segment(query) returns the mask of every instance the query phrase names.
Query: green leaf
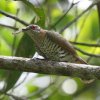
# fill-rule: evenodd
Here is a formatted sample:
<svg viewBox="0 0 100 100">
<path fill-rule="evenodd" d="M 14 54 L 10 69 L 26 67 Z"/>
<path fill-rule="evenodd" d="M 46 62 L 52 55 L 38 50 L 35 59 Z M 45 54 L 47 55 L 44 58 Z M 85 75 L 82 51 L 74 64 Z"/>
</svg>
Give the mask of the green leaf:
<svg viewBox="0 0 100 100">
<path fill-rule="evenodd" d="M 12 88 L 15 84 L 19 78 L 22 72 L 16 71 L 9 71 L 8 77 L 6 79 L 6 87 L 4 91 L 6 92 Z"/>
<path fill-rule="evenodd" d="M 36 7 L 31 3 L 25 0 L 22 0 L 22 2 L 26 5 L 32 9 L 30 10 L 33 10 L 39 19 L 40 20 L 36 23 L 43 28 L 45 27 L 45 22 L 46 18 L 43 8 Z"/>
<path fill-rule="evenodd" d="M 83 23 L 84 23 L 84 26 L 81 30 L 81 32 L 78 37 L 78 41 L 82 42 L 86 41 L 85 42 L 87 41 L 88 42 L 94 41 L 100 38 L 100 34 L 99 29 L 100 31 L 99 26 L 99 22 L 98 24 L 99 20 L 98 22 L 98 16 L 96 10 L 95 10 L 91 11 L 91 12 L 87 18 L 85 22 L 83 22 L 84 20 L 80 20 L 80 23 L 78 24 Z M 84 19 L 84 17 L 82 18 Z M 85 15 L 85 17 L 86 17 L 86 16 Z"/>
<path fill-rule="evenodd" d="M 31 56 L 32 58 L 33 54 L 34 56 L 35 50 L 33 43 L 34 44 L 33 42 L 27 34 L 25 33 L 22 38 L 17 48 L 16 54 L 14 55 L 24 57 L 30 57 Z M 13 87 L 19 78 L 21 76 L 22 72 L 16 71 L 10 71 L 10 74 L 6 81 L 7 85 L 6 89 L 4 90 L 7 91 Z"/>
<path fill-rule="evenodd" d="M 7 12 L 12 13 L 16 13 L 16 7 L 17 9 L 16 3 L 10 0 L 0 0 L 0 9 L 1 9 Z M 1 14 L 0 16 L 2 16 Z"/>
<path fill-rule="evenodd" d="M 99 22 L 99 29 L 100 27 L 100 2 L 98 2 L 96 6 L 97 6 L 97 10 Z"/>
<path fill-rule="evenodd" d="M 5 80 L 6 74 L 7 72 L 4 70 L 0 69 L 0 80 L 1 82 L 4 78 Z"/>
</svg>

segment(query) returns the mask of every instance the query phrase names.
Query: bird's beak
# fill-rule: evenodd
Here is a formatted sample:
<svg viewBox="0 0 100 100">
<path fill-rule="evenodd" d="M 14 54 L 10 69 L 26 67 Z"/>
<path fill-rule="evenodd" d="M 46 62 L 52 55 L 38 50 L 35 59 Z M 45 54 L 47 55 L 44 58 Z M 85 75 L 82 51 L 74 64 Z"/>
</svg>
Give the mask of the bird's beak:
<svg viewBox="0 0 100 100">
<path fill-rule="evenodd" d="M 26 31 L 30 29 L 31 28 L 27 27 L 22 29 L 21 28 L 22 32 Z"/>
<path fill-rule="evenodd" d="M 29 27 L 28 27 L 21 29 L 12 33 L 17 34 L 21 32 L 25 32 L 25 31 L 29 30 Z"/>
</svg>

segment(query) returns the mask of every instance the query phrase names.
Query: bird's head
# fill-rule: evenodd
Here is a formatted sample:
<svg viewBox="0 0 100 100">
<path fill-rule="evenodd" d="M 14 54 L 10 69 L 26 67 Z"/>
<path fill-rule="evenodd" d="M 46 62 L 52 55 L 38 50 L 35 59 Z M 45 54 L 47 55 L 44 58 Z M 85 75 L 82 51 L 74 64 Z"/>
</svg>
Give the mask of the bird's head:
<svg viewBox="0 0 100 100">
<path fill-rule="evenodd" d="M 22 29 L 22 32 L 26 32 L 31 38 L 34 42 L 40 41 L 41 39 L 41 32 L 42 28 L 41 28 L 37 25 L 32 24 L 28 26 L 27 27 Z"/>
<path fill-rule="evenodd" d="M 28 26 L 24 29 L 21 30 L 25 31 L 30 30 L 34 32 L 35 33 L 39 33 L 41 29 L 38 25 L 37 25 L 32 24 Z"/>
</svg>

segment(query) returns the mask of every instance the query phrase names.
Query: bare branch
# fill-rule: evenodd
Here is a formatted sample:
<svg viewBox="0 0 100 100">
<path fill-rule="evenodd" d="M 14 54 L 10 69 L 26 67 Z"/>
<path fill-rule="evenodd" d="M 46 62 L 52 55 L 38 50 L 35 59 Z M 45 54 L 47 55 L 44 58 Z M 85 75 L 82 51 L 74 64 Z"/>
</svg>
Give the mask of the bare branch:
<svg viewBox="0 0 100 100">
<path fill-rule="evenodd" d="M 60 33 L 61 33 L 67 28 L 75 22 L 83 15 L 90 9 L 95 5 L 97 4 L 95 3 L 93 4 L 92 4 L 85 10 L 74 19 L 70 22 L 62 29 L 61 29 Z"/>
<path fill-rule="evenodd" d="M 73 7 L 74 5 L 78 4 L 79 0 L 77 3 L 73 3 L 72 1 L 72 3 L 67 11 L 55 22 L 50 28 L 50 29 L 54 28 L 57 24 L 61 22 L 61 21 L 67 14 Z"/>
<path fill-rule="evenodd" d="M 100 58 L 100 55 L 98 54 L 94 54 L 86 52 L 76 47 L 74 47 L 76 50 L 84 54 L 85 55 L 93 57 Z"/>
<path fill-rule="evenodd" d="M 100 79 L 100 66 L 87 65 L 83 64 L 78 64 L 70 63 L 62 62 L 48 61 L 44 60 L 32 59 L 28 58 L 14 57 L 0 56 L 0 69 L 11 70 L 16 70 L 21 71 L 32 72 L 44 74 L 50 74 L 61 75 L 68 76 L 77 77 L 81 78 L 85 80 L 94 79 Z"/>
<path fill-rule="evenodd" d="M 73 42 L 71 41 L 69 42 L 75 45 L 78 45 L 91 47 L 100 47 L 100 44 L 93 44 L 80 42 Z"/>
<path fill-rule="evenodd" d="M 27 78 L 29 74 L 30 73 L 27 73 L 23 80 L 12 88 L 13 89 L 17 88 L 18 87 L 23 83 L 24 83 Z"/>
<path fill-rule="evenodd" d="M 0 11 L 1 14 L 6 16 L 7 17 L 11 18 L 17 21 L 26 26 L 30 25 L 24 21 L 13 15 L 9 14 L 8 13 L 1 10 Z"/>
<path fill-rule="evenodd" d="M 11 26 L 0 23 L 0 26 L 6 27 L 14 30 L 18 30 L 18 28 Z"/>
<path fill-rule="evenodd" d="M 0 91 L 0 94 L 3 94 L 13 98 L 15 100 L 27 100 L 22 98 L 9 93 L 6 93 L 2 91 Z"/>
<path fill-rule="evenodd" d="M 11 97 L 15 100 L 26 100 L 22 98 L 9 93 L 6 93 L 4 94 Z"/>
</svg>

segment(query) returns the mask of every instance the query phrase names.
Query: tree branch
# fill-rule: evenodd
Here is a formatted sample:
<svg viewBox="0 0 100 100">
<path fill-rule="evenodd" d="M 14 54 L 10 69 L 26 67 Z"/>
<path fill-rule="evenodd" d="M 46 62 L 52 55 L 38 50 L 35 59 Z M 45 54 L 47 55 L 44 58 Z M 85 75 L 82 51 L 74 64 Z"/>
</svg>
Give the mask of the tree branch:
<svg viewBox="0 0 100 100">
<path fill-rule="evenodd" d="M 0 11 L 1 14 L 6 16 L 7 17 L 11 18 L 17 21 L 26 26 L 30 25 L 26 22 L 13 15 L 9 14 L 8 13 L 1 10 Z"/>
<path fill-rule="evenodd" d="M 79 1 L 77 3 L 74 3 L 72 2 L 70 6 L 68 9 L 50 28 L 50 29 L 54 28 L 57 24 L 60 23 L 61 20 L 67 15 L 68 12 L 73 8 L 74 5 L 78 4 Z M 73 0 L 74 1 L 74 0 Z"/>
<path fill-rule="evenodd" d="M 75 45 L 78 45 L 91 47 L 100 47 L 100 44 L 93 44 L 80 42 L 75 42 L 71 41 L 69 42 Z"/>
<path fill-rule="evenodd" d="M 81 78 L 85 80 L 94 79 L 100 79 L 100 66 L 87 65 L 83 64 L 76 64 L 72 63 L 60 62 L 50 61 L 42 60 L 34 59 L 26 58 L 18 57 L 14 57 L 0 56 L 0 69 L 11 70 L 16 70 L 21 71 L 32 72 L 44 74 L 48 74 L 61 75 L 68 76 L 77 77 Z"/>
<path fill-rule="evenodd" d="M 81 48 L 74 47 L 76 50 L 84 54 L 84 55 L 93 57 L 100 58 L 100 54 L 94 54 L 86 52 L 80 49 Z"/>
<path fill-rule="evenodd" d="M 0 23 L 0 26 L 6 27 L 14 30 L 18 30 L 18 28 L 11 26 Z"/>
<path fill-rule="evenodd" d="M 90 9 L 97 4 L 97 2 L 93 4 L 92 4 L 85 10 L 81 13 L 74 19 L 70 22 L 62 29 L 61 29 L 59 33 L 61 33 L 67 28 L 74 23 L 83 15 Z"/>
</svg>

